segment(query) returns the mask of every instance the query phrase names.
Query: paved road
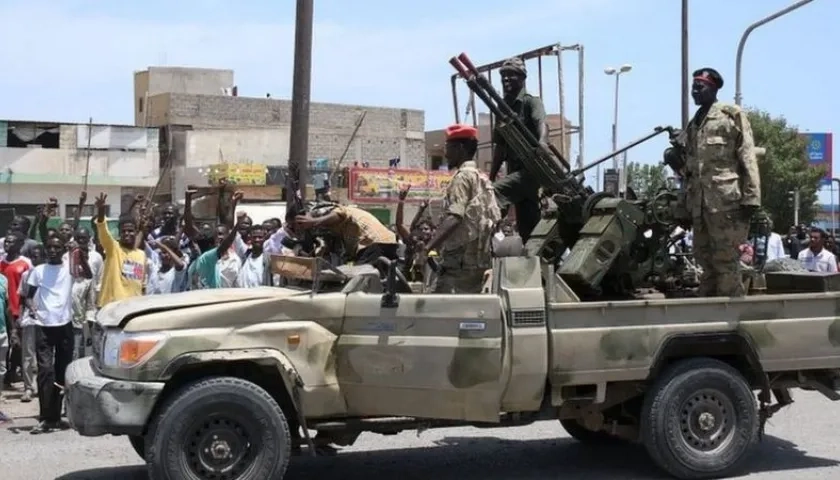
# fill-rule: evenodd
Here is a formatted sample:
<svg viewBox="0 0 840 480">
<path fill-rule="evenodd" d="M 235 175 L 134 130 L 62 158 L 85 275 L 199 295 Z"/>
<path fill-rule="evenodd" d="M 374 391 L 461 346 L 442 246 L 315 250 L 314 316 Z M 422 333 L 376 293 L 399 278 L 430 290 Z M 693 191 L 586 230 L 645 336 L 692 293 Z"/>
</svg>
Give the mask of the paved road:
<svg viewBox="0 0 840 480">
<path fill-rule="evenodd" d="M 299 458 L 292 462 L 287 479 L 349 480 L 375 478 L 399 478 L 403 480 L 504 480 L 515 478 L 523 480 L 656 479 L 664 478 L 650 463 L 642 449 L 634 447 L 619 447 L 595 449 L 584 447 L 568 437 L 557 422 L 542 422 L 528 427 L 503 429 L 454 428 L 421 433 L 409 432 L 394 436 L 363 435 L 354 447 L 343 450 L 335 457 Z M 19 480 L 140 480 L 146 477 L 141 463 L 124 437 L 83 438 L 71 431 L 34 436 L 27 432 L 35 422 L 32 416 L 37 412 L 37 402 L 22 404 L 13 399 L 0 408 L 15 418 L 14 423 L 0 429 L 0 470 L 3 478 Z M 766 439 L 758 448 L 743 477 L 752 480 L 799 480 L 840 478 L 840 441 L 836 433 L 840 424 L 840 403 L 834 404 L 815 393 L 797 391 L 795 404 L 770 421 Z"/>
</svg>

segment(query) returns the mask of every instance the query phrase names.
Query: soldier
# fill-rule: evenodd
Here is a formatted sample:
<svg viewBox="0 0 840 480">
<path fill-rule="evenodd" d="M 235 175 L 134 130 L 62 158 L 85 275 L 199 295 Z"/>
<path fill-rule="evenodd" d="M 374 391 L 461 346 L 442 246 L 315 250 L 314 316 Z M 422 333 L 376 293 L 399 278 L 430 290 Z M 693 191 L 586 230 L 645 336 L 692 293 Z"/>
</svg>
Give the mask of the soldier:
<svg viewBox="0 0 840 480">
<path fill-rule="evenodd" d="M 717 102 L 717 93 L 724 83 L 720 74 L 712 68 L 704 68 L 693 72 L 692 97 L 699 108 L 687 127 L 686 193 L 688 210 L 691 214 L 694 232 L 694 257 L 703 270 L 699 294 L 703 296 L 722 296 L 739 297 L 745 294 L 739 270 L 739 246 L 748 236 L 750 219 L 760 206 L 760 181 L 751 127 L 746 113 L 737 106 Z"/>
<path fill-rule="evenodd" d="M 478 144 L 478 133 L 476 128 L 466 125 L 452 125 L 446 129 L 445 155 L 450 169 L 457 169 L 447 188 L 444 206 L 444 217 L 432 238 L 425 246 L 425 252 L 437 250 L 442 257 L 441 269 L 432 293 L 481 293 L 484 272 L 491 266 L 490 241 L 501 215 L 491 183 L 478 169 L 474 159 Z"/>
<path fill-rule="evenodd" d="M 494 183 L 494 187 L 499 204 L 506 216 L 510 204 L 515 206 L 517 229 L 524 244 L 528 239 L 533 229 L 540 220 L 539 191 L 540 184 L 528 173 L 523 164 L 526 159 L 517 158 L 507 149 L 502 137 L 493 131 L 494 155 L 489 179 Z M 527 72 L 524 62 L 519 58 L 512 58 L 505 61 L 500 69 L 505 101 L 518 116 L 532 134 L 543 144 L 548 143 L 548 129 L 546 123 L 546 113 L 541 99 L 526 93 L 525 86 Z M 505 177 L 496 182 L 497 176 L 503 162 L 507 164 L 507 171 Z"/>
</svg>

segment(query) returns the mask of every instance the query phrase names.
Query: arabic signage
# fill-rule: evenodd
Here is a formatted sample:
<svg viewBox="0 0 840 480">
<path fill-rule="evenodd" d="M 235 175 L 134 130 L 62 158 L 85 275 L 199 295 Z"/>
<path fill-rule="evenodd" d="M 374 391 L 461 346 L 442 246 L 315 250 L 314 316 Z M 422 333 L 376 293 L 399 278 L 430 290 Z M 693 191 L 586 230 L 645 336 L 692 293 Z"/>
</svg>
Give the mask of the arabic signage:
<svg viewBox="0 0 840 480">
<path fill-rule="evenodd" d="M 223 178 L 233 185 L 257 185 L 261 186 L 266 185 L 266 169 L 265 165 L 259 164 L 249 164 L 241 163 L 239 164 L 227 163 L 208 166 L 208 180 L 211 185 L 217 184 Z"/>
<path fill-rule="evenodd" d="M 830 185 L 833 174 L 833 164 L 832 133 L 808 133 L 803 135 L 806 142 L 806 148 L 809 164 L 815 167 L 821 166 L 825 168 L 826 173 L 821 182 L 824 185 Z"/>
<path fill-rule="evenodd" d="M 374 168 L 350 168 L 349 197 L 352 202 L 363 203 L 397 203 L 400 189 L 407 185 L 412 186 L 405 202 L 420 202 L 424 200 L 431 200 L 443 197 L 453 173 L 444 171 Z"/>
</svg>

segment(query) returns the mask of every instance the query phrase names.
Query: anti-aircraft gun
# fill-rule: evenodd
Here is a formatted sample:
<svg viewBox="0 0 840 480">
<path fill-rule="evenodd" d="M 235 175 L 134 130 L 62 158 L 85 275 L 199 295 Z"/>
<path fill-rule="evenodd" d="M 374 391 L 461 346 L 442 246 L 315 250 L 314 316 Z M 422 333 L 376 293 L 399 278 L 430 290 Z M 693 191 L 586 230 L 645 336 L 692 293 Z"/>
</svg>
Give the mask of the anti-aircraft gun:
<svg viewBox="0 0 840 480">
<path fill-rule="evenodd" d="M 606 192 L 597 192 L 583 184 L 583 173 L 597 165 L 664 132 L 675 133 L 671 127 L 660 127 L 650 134 L 577 170 L 572 170 L 570 164 L 554 146 L 541 144 L 507 104 L 485 76 L 481 74 L 465 53 L 449 60 L 473 93 L 483 101 L 497 119 L 496 133 L 502 136 L 510 150 L 521 159 L 526 169 L 542 185 L 542 197 L 551 199 L 526 244 L 526 255 L 541 257 L 543 261 L 559 267 L 558 272 L 582 299 L 629 296 L 654 278 L 656 285 L 679 287 L 679 282 L 663 281 L 667 277 L 680 276 L 680 272 L 668 272 L 672 266 L 669 250 L 673 231 L 685 216 L 679 192 L 669 190 L 660 193 L 653 198 L 640 201 L 617 198 Z M 568 248 L 570 254 L 561 262 L 561 258 Z"/>
</svg>

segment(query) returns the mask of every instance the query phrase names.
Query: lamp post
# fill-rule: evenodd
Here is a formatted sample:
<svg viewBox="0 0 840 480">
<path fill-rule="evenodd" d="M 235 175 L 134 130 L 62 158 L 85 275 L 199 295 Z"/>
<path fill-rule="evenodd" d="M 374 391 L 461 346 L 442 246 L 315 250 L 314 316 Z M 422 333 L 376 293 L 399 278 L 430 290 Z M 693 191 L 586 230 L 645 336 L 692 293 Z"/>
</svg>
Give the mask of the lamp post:
<svg viewBox="0 0 840 480">
<path fill-rule="evenodd" d="M 832 224 L 832 235 L 836 235 L 837 227 L 838 229 L 837 218 L 837 208 L 835 204 L 835 194 L 834 196 L 835 188 L 836 183 L 838 192 L 840 192 L 840 178 L 831 178 L 831 202 Z M 840 199 L 840 196 L 837 197 Z"/>
<path fill-rule="evenodd" d="M 632 66 L 628 64 L 624 64 L 619 69 L 609 67 L 604 70 L 605 74 L 615 76 L 614 107 L 614 120 L 612 126 L 612 151 L 618 150 L 617 143 L 618 122 L 619 102 L 619 93 L 620 75 L 632 71 Z M 622 166 L 619 172 L 619 192 L 626 196 L 626 155 L 622 155 Z M 618 171 L 618 156 L 613 158 L 613 169 Z"/>
<path fill-rule="evenodd" d="M 741 71 L 742 57 L 746 42 L 749 36 L 755 29 L 768 23 L 801 7 L 813 1 L 814 0 L 801 0 L 793 4 L 748 26 L 742 35 L 737 48 L 736 58 L 735 103 L 740 106 L 742 99 L 741 84 Z"/>
</svg>

